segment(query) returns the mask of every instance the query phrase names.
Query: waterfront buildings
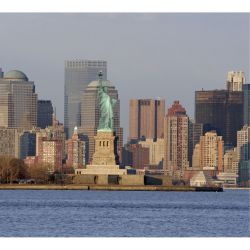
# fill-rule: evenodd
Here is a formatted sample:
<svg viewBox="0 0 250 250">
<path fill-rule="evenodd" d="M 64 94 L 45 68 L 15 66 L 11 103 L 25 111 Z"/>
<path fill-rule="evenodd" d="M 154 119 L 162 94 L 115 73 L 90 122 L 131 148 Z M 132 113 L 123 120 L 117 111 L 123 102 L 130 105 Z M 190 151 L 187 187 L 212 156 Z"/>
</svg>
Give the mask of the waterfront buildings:
<svg viewBox="0 0 250 250">
<path fill-rule="evenodd" d="M 37 125 L 37 95 L 35 92 L 35 87 L 34 82 L 30 81 L 26 75 L 22 72 L 17 70 L 12 70 L 5 74 L 3 78 L 0 78 L 0 126 L 12 128 L 17 128 L 28 129 L 28 130 Z"/>
<path fill-rule="evenodd" d="M 237 132 L 237 158 L 239 161 L 239 180 L 240 184 L 250 185 L 250 126 L 246 125 L 241 129 L 241 130 Z"/>
<path fill-rule="evenodd" d="M 235 173 L 237 176 L 239 173 L 239 162 L 237 154 L 237 148 L 232 148 L 234 149 L 227 150 L 224 155 L 223 164 L 224 172 L 229 173 Z"/>
<path fill-rule="evenodd" d="M 64 122 L 65 130 L 67 138 L 71 138 L 73 133 L 74 128 L 75 126 L 80 127 L 81 123 L 81 119 L 86 119 L 83 117 L 81 118 L 81 106 L 82 96 L 87 85 L 92 81 L 96 80 L 99 72 L 102 71 L 103 75 L 103 80 L 107 80 L 107 62 L 99 60 L 70 60 L 65 62 L 65 78 L 64 101 Z"/>
<path fill-rule="evenodd" d="M 40 151 L 41 153 L 39 156 L 39 162 L 40 162 L 48 166 L 50 172 L 61 171 L 62 167 L 63 153 L 63 144 L 62 140 L 54 139 L 43 139 L 41 142 L 40 147 L 41 147 Z"/>
<path fill-rule="evenodd" d="M 111 98 L 115 99 L 116 103 L 113 112 L 114 112 L 113 125 L 114 130 L 117 137 L 117 147 L 118 155 L 121 156 L 121 152 L 123 144 L 123 130 L 120 126 L 120 102 L 117 89 L 115 87 L 110 81 L 99 79 L 101 80 L 96 80 L 91 82 L 86 88 L 82 96 L 81 120 L 81 127 L 79 128 L 79 132 L 86 136 L 85 140 L 88 146 L 87 151 L 88 158 L 86 163 L 90 163 L 92 160 L 94 151 L 95 143 L 94 137 L 97 133 L 97 129 L 99 124 L 100 115 L 100 111 L 98 91 L 98 87 L 100 83 L 107 88 L 107 92 Z M 98 78 L 98 73 L 95 77 Z"/>
<path fill-rule="evenodd" d="M 141 169 L 146 170 L 144 169 L 148 168 L 150 160 L 149 159 L 149 153 L 150 149 L 148 147 L 144 147 L 140 144 L 136 143 L 130 144 L 132 143 L 125 145 L 122 152 L 123 164 L 125 166 L 130 166 L 136 169 Z"/>
<path fill-rule="evenodd" d="M 72 167 L 75 169 L 77 168 L 81 168 L 86 165 L 86 151 L 85 142 L 81 140 L 78 136 L 77 126 L 74 130 L 74 131 L 73 135 L 71 139 L 67 140 L 66 144 L 67 152 L 67 159 L 66 163 L 68 167 Z"/>
<path fill-rule="evenodd" d="M 38 100 L 37 107 L 37 127 L 39 127 L 43 129 L 49 126 L 52 126 L 53 118 L 53 108 L 52 104 L 50 100 Z"/>
<path fill-rule="evenodd" d="M 223 172 L 223 165 L 224 147 L 224 143 L 222 139 L 222 136 L 218 136 L 216 132 L 217 131 L 212 131 L 205 133 L 205 135 L 200 137 L 200 141 L 198 145 L 197 143 L 194 150 L 193 161 L 193 169 L 208 170 L 213 170 L 221 172 Z"/>
<path fill-rule="evenodd" d="M 130 108 L 129 131 L 129 138 L 130 140 L 143 138 L 148 139 L 152 139 L 163 138 L 164 136 L 163 128 L 164 124 L 165 106 L 165 100 L 141 99 L 134 99 L 130 101 Z"/>
<path fill-rule="evenodd" d="M 205 171 L 200 171 L 194 175 L 190 180 L 190 186 L 198 186 L 198 187 L 202 186 L 206 186 L 211 185 L 213 180 L 212 179 L 210 175 Z"/>
<path fill-rule="evenodd" d="M 243 113 L 244 121 L 244 125 L 250 125 L 250 84 L 248 83 L 249 84 L 244 84 L 243 87 L 243 96 L 244 104 Z"/>
<path fill-rule="evenodd" d="M 162 138 L 163 139 L 158 138 L 157 140 L 149 139 L 144 140 L 146 141 L 139 141 L 139 144 L 144 148 L 148 148 L 149 150 L 149 163 L 148 163 L 150 168 L 162 169 L 163 168 L 164 150 L 164 139 Z"/>
<path fill-rule="evenodd" d="M 164 165 L 164 169 L 167 174 L 180 178 L 184 175 L 184 170 L 189 167 L 188 156 L 188 131 L 189 119 L 187 115 L 184 107 L 178 101 L 174 101 L 173 105 L 168 109 L 168 113 L 164 119 L 164 138 L 165 142 Z"/>
</svg>

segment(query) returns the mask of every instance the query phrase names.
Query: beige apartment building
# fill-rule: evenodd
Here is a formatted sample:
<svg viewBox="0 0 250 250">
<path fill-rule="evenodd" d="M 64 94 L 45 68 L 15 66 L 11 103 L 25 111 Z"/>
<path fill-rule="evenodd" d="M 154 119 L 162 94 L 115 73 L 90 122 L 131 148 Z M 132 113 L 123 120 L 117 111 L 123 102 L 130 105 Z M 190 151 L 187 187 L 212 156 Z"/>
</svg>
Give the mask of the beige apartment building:
<svg viewBox="0 0 250 250">
<path fill-rule="evenodd" d="M 156 99 L 158 100 L 150 99 L 134 99 L 130 101 L 130 108 L 129 139 L 139 139 L 144 137 L 145 139 L 149 139 L 164 138 L 164 126 L 165 104 L 165 100 Z"/>
<path fill-rule="evenodd" d="M 143 148 L 149 148 L 149 165 L 154 166 L 158 166 L 161 164 L 162 164 L 164 156 L 164 139 L 162 139 L 158 138 L 155 142 L 153 139 L 147 139 L 144 141 L 140 141 L 139 144 L 142 145 Z"/>
<path fill-rule="evenodd" d="M 217 131 L 212 131 L 205 133 L 205 135 L 200 137 L 200 143 L 195 146 L 195 148 L 193 156 L 193 169 L 210 170 L 217 170 L 222 172 L 223 171 L 223 167 L 224 145 L 224 141 L 222 140 L 222 136 L 218 136 L 216 132 Z"/>
<path fill-rule="evenodd" d="M 165 142 L 164 159 L 164 169 L 167 174 L 174 175 L 182 178 L 185 169 L 189 168 L 188 155 L 188 130 L 189 119 L 187 115 L 184 107 L 178 101 L 174 101 L 173 105 L 168 109 L 168 113 L 164 119 L 164 138 Z"/>
</svg>

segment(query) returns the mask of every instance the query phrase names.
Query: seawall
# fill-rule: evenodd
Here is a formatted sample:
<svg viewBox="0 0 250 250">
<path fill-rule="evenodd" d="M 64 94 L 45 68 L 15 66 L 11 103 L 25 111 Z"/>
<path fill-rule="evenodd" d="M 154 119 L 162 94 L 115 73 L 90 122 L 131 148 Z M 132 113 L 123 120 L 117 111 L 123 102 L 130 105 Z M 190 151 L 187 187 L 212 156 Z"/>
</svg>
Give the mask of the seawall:
<svg viewBox="0 0 250 250">
<path fill-rule="evenodd" d="M 1 184 L 0 186 L 0 190 L 92 190 L 119 191 L 171 191 L 194 192 L 222 192 L 224 188 L 218 187 L 201 187 L 179 186 L 166 186 L 146 185 L 126 185 L 128 186 L 122 185 L 77 185 L 73 184 L 65 185 L 57 185 L 51 184 L 51 185 L 21 184 Z"/>
</svg>

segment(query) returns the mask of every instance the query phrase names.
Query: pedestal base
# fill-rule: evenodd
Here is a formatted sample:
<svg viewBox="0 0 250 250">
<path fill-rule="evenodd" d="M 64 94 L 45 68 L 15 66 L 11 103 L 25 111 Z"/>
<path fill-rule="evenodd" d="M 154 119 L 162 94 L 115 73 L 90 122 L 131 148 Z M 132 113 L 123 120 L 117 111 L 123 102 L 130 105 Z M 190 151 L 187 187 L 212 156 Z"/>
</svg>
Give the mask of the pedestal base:
<svg viewBox="0 0 250 250">
<path fill-rule="evenodd" d="M 86 169 L 77 169 L 74 171 L 78 174 L 95 175 L 127 175 L 127 169 L 121 169 L 120 170 L 119 165 L 88 165 L 87 164 Z"/>
</svg>

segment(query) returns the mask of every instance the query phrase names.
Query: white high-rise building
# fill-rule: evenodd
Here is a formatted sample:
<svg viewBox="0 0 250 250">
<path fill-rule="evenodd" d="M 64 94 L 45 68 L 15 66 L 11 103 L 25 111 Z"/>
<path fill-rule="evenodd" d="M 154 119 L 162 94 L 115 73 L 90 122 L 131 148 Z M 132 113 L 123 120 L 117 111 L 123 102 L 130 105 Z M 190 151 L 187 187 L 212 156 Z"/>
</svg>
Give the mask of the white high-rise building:
<svg viewBox="0 0 250 250">
<path fill-rule="evenodd" d="M 230 71 L 229 73 L 228 71 L 227 82 L 227 89 L 230 91 L 242 91 L 242 87 L 245 82 L 245 75 L 243 71 L 237 71 L 239 72 L 234 71 Z"/>
</svg>

